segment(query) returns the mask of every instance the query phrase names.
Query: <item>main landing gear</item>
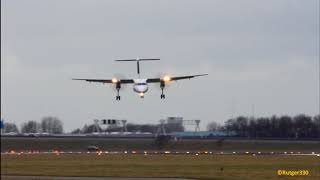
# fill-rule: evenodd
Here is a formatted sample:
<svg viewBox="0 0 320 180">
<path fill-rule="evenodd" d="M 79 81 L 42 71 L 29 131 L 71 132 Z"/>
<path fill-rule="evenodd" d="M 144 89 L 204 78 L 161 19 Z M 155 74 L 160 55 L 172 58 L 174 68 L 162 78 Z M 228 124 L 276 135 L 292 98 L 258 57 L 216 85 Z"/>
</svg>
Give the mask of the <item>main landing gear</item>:
<svg viewBox="0 0 320 180">
<path fill-rule="evenodd" d="M 119 83 L 117 83 L 116 86 L 117 93 L 116 100 L 120 101 L 121 99 L 120 94 L 119 96 L 120 87 L 121 89 L 121 84 Z"/>
<path fill-rule="evenodd" d="M 160 99 L 165 99 L 165 94 L 163 93 L 165 85 L 165 82 L 161 81 L 160 83 L 160 87 L 162 92 L 160 97 L 162 98 Z"/>
<path fill-rule="evenodd" d="M 121 98 L 120 96 L 119 93 L 120 88 L 117 88 L 117 93 L 116 100 L 119 100 L 120 102 Z"/>
</svg>

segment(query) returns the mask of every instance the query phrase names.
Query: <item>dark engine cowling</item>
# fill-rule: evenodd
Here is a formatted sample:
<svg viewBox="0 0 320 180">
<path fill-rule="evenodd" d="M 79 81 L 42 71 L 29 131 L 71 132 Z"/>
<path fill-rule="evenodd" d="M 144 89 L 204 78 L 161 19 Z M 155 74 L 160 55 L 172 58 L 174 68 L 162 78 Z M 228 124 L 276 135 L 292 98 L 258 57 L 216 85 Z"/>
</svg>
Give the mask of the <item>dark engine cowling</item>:
<svg viewBox="0 0 320 180">
<path fill-rule="evenodd" d="M 160 82 L 160 87 L 162 90 L 165 86 L 165 82 L 166 81 L 162 80 Z"/>
<path fill-rule="evenodd" d="M 121 88 L 121 84 L 120 81 L 116 83 L 116 89 L 120 89 Z"/>
</svg>

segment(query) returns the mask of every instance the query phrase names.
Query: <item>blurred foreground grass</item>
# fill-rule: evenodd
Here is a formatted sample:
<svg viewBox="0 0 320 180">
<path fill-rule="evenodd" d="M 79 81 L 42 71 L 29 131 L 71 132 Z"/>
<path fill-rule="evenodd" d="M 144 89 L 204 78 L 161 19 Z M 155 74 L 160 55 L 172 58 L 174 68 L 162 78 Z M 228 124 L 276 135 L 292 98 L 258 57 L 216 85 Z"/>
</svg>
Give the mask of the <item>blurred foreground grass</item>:
<svg viewBox="0 0 320 180">
<path fill-rule="evenodd" d="M 21 175 L 66 176 L 98 176 L 121 177 L 174 177 L 200 179 L 320 179 L 320 158 L 316 156 L 263 156 L 241 155 L 148 155 L 112 155 L 82 154 L 44 155 L 29 155 L 25 154 L 20 156 L 14 155 L 1 155 L 1 175 Z M 300 176 L 296 177 L 282 176 L 277 176 L 277 170 L 307 170 L 310 172 L 309 176 Z"/>
</svg>

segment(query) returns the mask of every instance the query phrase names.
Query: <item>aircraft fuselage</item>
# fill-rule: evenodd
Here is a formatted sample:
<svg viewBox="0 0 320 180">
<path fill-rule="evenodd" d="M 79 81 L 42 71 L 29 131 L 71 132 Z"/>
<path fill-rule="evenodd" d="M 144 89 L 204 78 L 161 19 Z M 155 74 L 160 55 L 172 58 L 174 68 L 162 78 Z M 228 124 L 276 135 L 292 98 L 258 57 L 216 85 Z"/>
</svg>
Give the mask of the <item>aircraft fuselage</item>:
<svg viewBox="0 0 320 180">
<path fill-rule="evenodd" d="M 133 90 L 137 93 L 138 93 L 141 98 L 145 97 L 144 96 L 144 92 L 145 94 L 148 90 L 148 88 L 147 79 L 134 79 L 134 81 Z"/>
</svg>

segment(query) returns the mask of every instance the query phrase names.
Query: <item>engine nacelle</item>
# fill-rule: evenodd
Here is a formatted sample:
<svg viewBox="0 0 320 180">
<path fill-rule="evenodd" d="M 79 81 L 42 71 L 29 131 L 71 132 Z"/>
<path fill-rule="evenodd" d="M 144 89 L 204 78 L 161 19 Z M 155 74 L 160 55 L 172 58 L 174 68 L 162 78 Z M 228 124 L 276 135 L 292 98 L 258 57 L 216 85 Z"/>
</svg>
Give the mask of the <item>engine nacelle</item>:
<svg viewBox="0 0 320 180">
<path fill-rule="evenodd" d="M 160 88 L 162 88 L 162 90 L 165 86 L 165 82 L 166 81 L 162 80 L 160 82 Z"/>
<path fill-rule="evenodd" d="M 121 84 L 119 80 L 116 84 L 116 89 L 120 89 L 121 88 Z"/>
</svg>

